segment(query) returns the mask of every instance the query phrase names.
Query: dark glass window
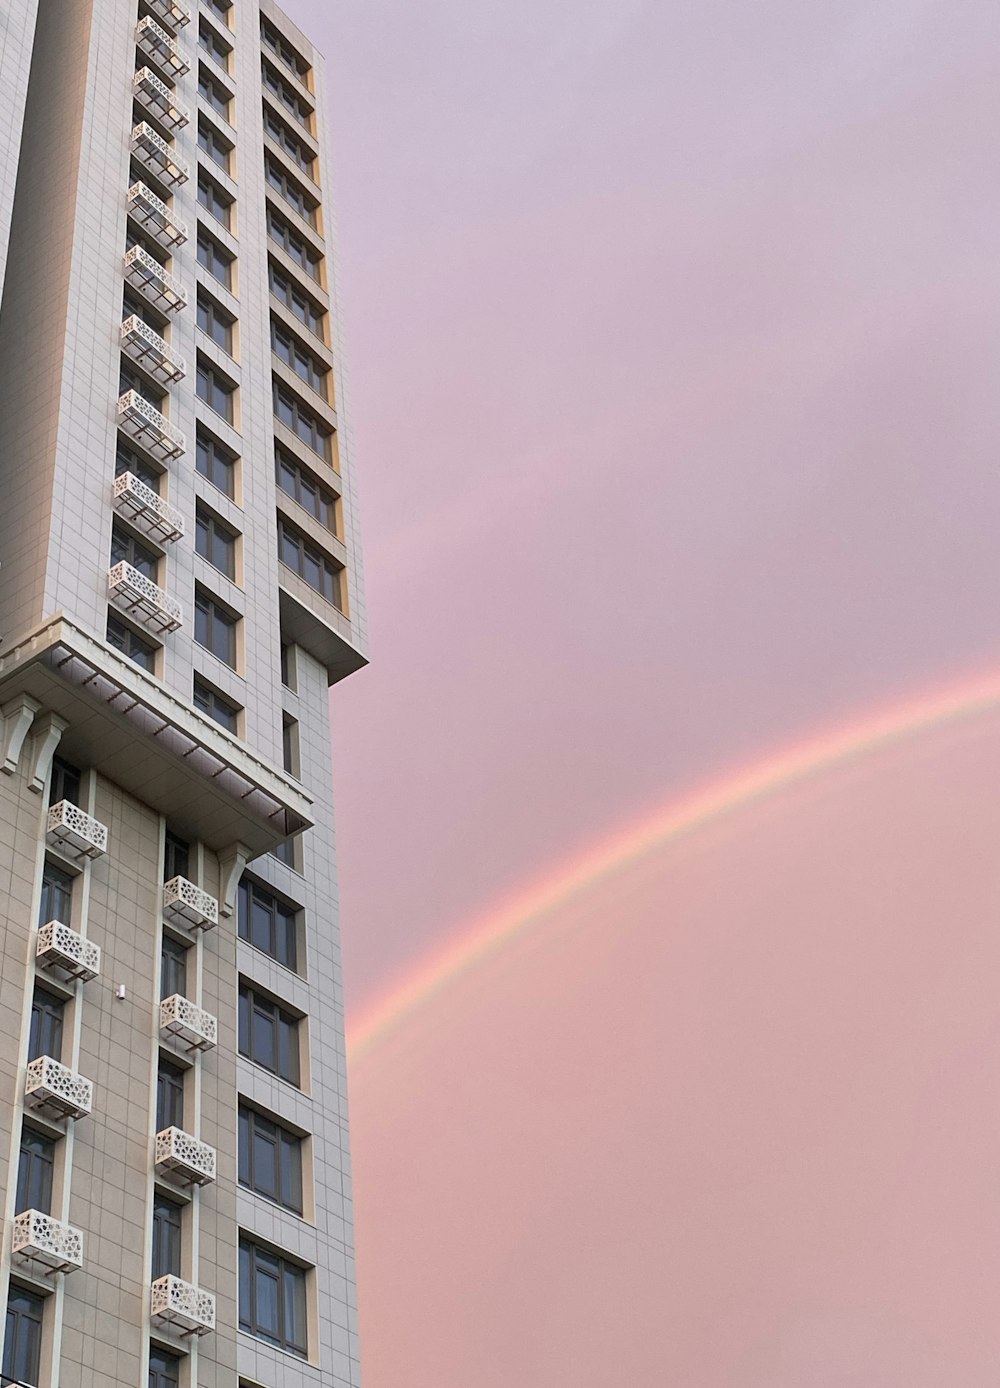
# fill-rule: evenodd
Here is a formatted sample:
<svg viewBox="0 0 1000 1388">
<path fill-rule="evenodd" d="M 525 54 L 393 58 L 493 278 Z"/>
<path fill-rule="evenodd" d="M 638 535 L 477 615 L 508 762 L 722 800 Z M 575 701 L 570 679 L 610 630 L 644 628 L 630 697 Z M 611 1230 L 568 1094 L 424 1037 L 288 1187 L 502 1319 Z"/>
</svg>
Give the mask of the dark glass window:
<svg viewBox="0 0 1000 1388">
<path fill-rule="evenodd" d="M 315 227 L 317 218 L 317 206 L 314 200 L 296 180 L 292 178 L 270 157 L 265 156 L 265 178 L 270 187 L 279 193 L 283 200 L 309 225 Z"/>
<path fill-rule="evenodd" d="M 333 493 L 317 481 L 288 454 L 279 447 L 275 453 L 277 484 L 282 491 L 293 499 L 321 524 L 333 533 L 337 532 L 336 498 Z"/>
<path fill-rule="evenodd" d="M 306 238 L 298 234 L 281 214 L 268 207 L 266 213 L 266 222 L 268 234 L 285 252 L 294 261 L 313 279 L 319 281 L 321 257 L 310 245 Z"/>
<path fill-rule="evenodd" d="M 231 579 L 235 578 L 237 534 L 231 528 L 200 504 L 196 510 L 196 552 L 221 572 Z"/>
<path fill-rule="evenodd" d="M 298 870 L 298 836 L 294 835 L 278 843 L 270 852 L 276 859 L 293 870 Z"/>
<path fill-rule="evenodd" d="M 198 397 L 229 422 L 232 423 L 234 418 L 234 403 L 236 387 L 210 363 L 205 358 L 199 357 L 196 376 L 196 390 Z M 201 322 L 201 310 L 199 306 L 199 327 Z"/>
<path fill-rule="evenodd" d="M 196 439 L 196 470 L 220 491 L 231 498 L 235 495 L 235 458 L 223 445 L 199 428 Z"/>
<path fill-rule="evenodd" d="M 153 1210 L 152 1253 L 152 1281 L 167 1275 L 181 1276 L 181 1236 L 182 1206 L 160 1195 L 155 1195 Z"/>
<path fill-rule="evenodd" d="M 203 119 L 199 119 L 198 126 L 198 142 L 199 148 L 220 167 L 228 173 L 230 168 L 230 162 L 232 146 L 209 122 Z"/>
<path fill-rule="evenodd" d="M 8 1295 L 2 1369 L 2 1382 L 38 1388 L 40 1375 L 41 1343 L 44 1299 L 11 1284 Z"/>
<path fill-rule="evenodd" d="M 271 326 L 272 349 L 277 357 L 291 368 L 300 378 L 320 395 L 324 400 L 328 400 L 327 376 L 328 368 L 283 325 L 272 319 Z"/>
<path fill-rule="evenodd" d="M 148 1388 L 179 1388 L 181 1358 L 176 1355 L 152 1346 L 150 1352 L 149 1365 Z"/>
<path fill-rule="evenodd" d="M 308 148 L 272 110 L 265 101 L 263 108 L 264 131 L 308 176 L 313 177 L 314 154 Z"/>
<path fill-rule="evenodd" d="M 164 859 L 164 881 L 167 882 L 178 876 L 189 878 L 190 845 L 183 839 L 168 830 L 165 836 Z"/>
<path fill-rule="evenodd" d="M 227 27 L 231 27 L 230 20 L 231 0 L 203 0 L 206 8 L 213 12 Z"/>
<path fill-rule="evenodd" d="M 271 261 L 269 261 L 269 283 L 272 294 L 282 303 L 307 327 L 319 337 L 323 339 L 325 311 L 296 286 L 292 279 Z"/>
<path fill-rule="evenodd" d="M 238 1178 L 240 1183 L 269 1199 L 297 1213 L 302 1214 L 302 1165 L 300 1137 L 254 1110 L 241 1105 L 239 1111 L 238 1138 Z"/>
<path fill-rule="evenodd" d="M 279 517 L 278 524 L 279 557 L 281 562 L 298 574 L 325 599 L 341 610 L 343 601 L 342 592 L 341 567 L 325 555 L 300 533 Z"/>
<path fill-rule="evenodd" d="M 207 649 L 232 668 L 236 669 L 236 631 L 238 619 L 200 589 L 196 590 L 195 605 L 195 641 Z"/>
<path fill-rule="evenodd" d="M 219 346 L 228 353 L 232 354 L 234 316 L 199 289 L 197 300 L 197 326 L 204 332 Z M 218 411 L 225 414 L 225 408 Z"/>
<path fill-rule="evenodd" d="M 161 944 L 161 968 L 160 999 L 179 994 L 186 997 L 187 979 L 187 947 L 169 936 L 164 935 Z"/>
<path fill-rule="evenodd" d="M 184 1086 L 185 1072 L 183 1068 L 163 1059 L 159 1061 L 157 1088 L 156 1127 L 157 1133 L 171 1127 L 184 1128 Z"/>
<path fill-rule="evenodd" d="M 232 49 L 215 32 L 210 24 L 203 22 L 199 24 L 199 45 L 225 72 L 229 72 L 229 57 Z"/>
<path fill-rule="evenodd" d="M 269 1343 L 305 1357 L 307 1350 L 306 1313 L 306 1275 L 302 1268 L 246 1239 L 241 1239 L 239 1250 L 239 1328 Z"/>
<path fill-rule="evenodd" d="M 125 560 L 146 577 L 155 582 L 158 576 L 159 556 L 150 548 L 116 523 L 112 532 L 111 555 L 111 566 Z"/>
<path fill-rule="evenodd" d="M 308 104 L 302 100 L 291 85 L 283 79 L 276 69 L 266 59 L 262 59 L 262 78 L 264 85 L 293 116 L 309 131 L 311 124 L 311 110 Z"/>
<path fill-rule="evenodd" d="M 140 372 L 125 364 L 123 359 L 119 374 L 119 394 L 123 394 L 128 391 L 135 391 L 157 409 L 162 411 L 165 396 L 165 392 L 162 388 L 146 379 Z"/>
<path fill-rule="evenodd" d="M 135 663 L 150 673 L 155 673 L 157 647 L 116 616 L 109 614 L 107 626 L 107 638 L 108 644 L 125 655 Z"/>
<path fill-rule="evenodd" d="M 277 897 L 261 884 L 248 878 L 243 878 L 240 883 L 238 897 L 238 933 L 241 938 L 294 971 L 297 966 L 297 909 Z"/>
<path fill-rule="evenodd" d="M 53 920 L 67 924 L 71 924 L 72 908 L 73 876 L 46 860 L 43 869 L 38 924 L 43 925 Z"/>
<path fill-rule="evenodd" d="M 303 57 L 299 55 L 268 21 L 261 17 L 261 39 L 299 81 L 303 81 L 310 69 L 309 65 Z"/>
<path fill-rule="evenodd" d="M 294 660 L 291 648 L 287 643 L 282 642 L 280 648 L 280 672 L 282 685 L 290 689 L 295 690 L 294 671 Z"/>
<path fill-rule="evenodd" d="M 146 485 L 159 494 L 163 476 L 136 452 L 125 444 L 119 436 L 116 452 L 115 477 L 130 472 Z"/>
<path fill-rule="evenodd" d="M 16 1191 L 15 1213 L 30 1209 L 34 1209 L 47 1214 L 51 1212 L 55 1144 L 53 1140 L 25 1126 L 22 1130 Z"/>
<path fill-rule="evenodd" d="M 234 257 L 199 225 L 197 240 L 197 261 L 201 265 L 227 288 L 232 288 L 232 266 Z"/>
<path fill-rule="evenodd" d="M 232 198 L 202 170 L 198 173 L 198 202 L 228 230 L 231 229 Z"/>
<path fill-rule="evenodd" d="M 80 802 L 81 790 L 81 770 L 61 757 L 54 756 L 52 766 L 49 804 L 54 805 L 66 799 L 77 806 Z"/>
<path fill-rule="evenodd" d="M 332 432 L 319 418 L 282 385 L 275 381 L 273 385 L 273 409 L 278 420 L 292 430 L 300 440 L 326 462 L 330 461 L 330 436 Z"/>
<path fill-rule="evenodd" d="M 63 1025 L 65 1002 L 63 998 L 37 985 L 33 994 L 30 1022 L 28 1061 L 44 1056 L 49 1056 L 57 1061 L 61 1060 Z"/>
<path fill-rule="evenodd" d="M 283 719 L 282 731 L 283 751 L 283 767 L 285 771 L 297 777 L 299 773 L 298 736 L 298 722 L 286 715 Z"/>
<path fill-rule="evenodd" d="M 193 701 L 195 706 L 231 733 L 238 733 L 239 706 L 195 676 L 193 687 Z"/>
<path fill-rule="evenodd" d="M 239 993 L 239 1053 L 255 1063 L 297 1086 L 300 1082 L 298 1035 L 298 1019 L 268 998 L 254 991 L 247 985 L 241 985 Z"/>
<path fill-rule="evenodd" d="M 219 114 L 230 124 L 229 112 L 231 97 L 226 88 L 214 78 L 204 64 L 199 64 L 198 76 L 199 80 L 198 87 L 199 95 Z"/>
</svg>

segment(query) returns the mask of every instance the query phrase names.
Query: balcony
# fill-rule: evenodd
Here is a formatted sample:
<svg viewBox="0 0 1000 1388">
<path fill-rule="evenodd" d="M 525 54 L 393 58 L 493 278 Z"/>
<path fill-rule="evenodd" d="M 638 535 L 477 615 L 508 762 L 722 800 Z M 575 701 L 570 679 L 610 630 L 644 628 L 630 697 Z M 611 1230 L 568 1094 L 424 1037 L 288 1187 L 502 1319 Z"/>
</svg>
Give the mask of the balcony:
<svg viewBox="0 0 1000 1388">
<path fill-rule="evenodd" d="M 217 1019 L 180 994 L 174 994 L 160 1001 L 160 1030 L 185 1043 L 189 1050 L 209 1050 L 217 1044 Z"/>
<path fill-rule="evenodd" d="M 186 362 L 183 356 L 173 350 L 161 336 L 135 313 L 123 320 L 120 335 L 120 344 L 125 355 L 142 367 L 150 377 L 163 384 L 172 384 L 183 378 L 186 373 Z"/>
<path fill-rule="evenodd" d="M 218 903 L 216 899 L 182 876 L 177 876 L 164 883 L 163 914 L 165 920 L 192 928 L 207 930 L 218 924 Z"/>
<path fill-rule="evenodd" d="M 181 513 L 167 504 L 154 490 L 127 471 L 115 478 L 113 505 L 116 511 L 127 518 L 135 527 L 161 543 L 174 542 L 184 536 L 184 522 Z"/>
<path fill-rule="evenodd" d="M 68 800 L 63 800 L 50 807 L 48 814 L 46 841 L 73 858 L 98 858 L 107 851 L 108 839 L 108 828 Z"/>
<path fill-rule="evenodd" d="M 129 249 L 124 258 L 124 272 L 126 280 L 150 303 L 161 311 L 168 313 L 177 312 L 187 305 L 187 292 L 180 282 L 138 244 Z"/>
<path fill-rule="evenodd" d="M 158 18 L 175 29 L 185 26 L 191 21 L 191 12 L 177 0 L 146 0 L 148 9 Z"/>
<path fill-rule="evenodd" d="M 168 205 L 144 183 L 140 179 L 127 190 L 127 211 L 129 216 L 146 230 L 157 243 L 167 250 L 184 243 L 189 235 L 187 225 L 174 216 Z"/>
<path fill-rule="evenodd" d="M 176 1127 L 170 1127 L 156 1133 L 154 1162 L 157 1170 L 173 1172 L 189 1183 L 201 1185 L 216 1180 L 216 1153 L 214 1148 Z"/>
<path fill-rule="evenodd" d="M 27 1068 L 25 1091 L 25 1103 L 32 1108 L 53 1110 L 58 1114 L 76 1119 L 89 1115 L 92 1109 L 93 1095 L 93 1086 L 91 1082 L 49 1056 L 42 1056 L 30 1062 Z"/>
<path fill-rule="evenodd" d="M 43 1265 L 48 1271 L 67 1272 L 83 1267 L 83 1236 L 81 1231 L 38 1210 L 29 1209 L 14 1216 L 12 1253 L 27 1261 Z"/>
<path fill-rule="evenodd" d="M 136 47 L 170 80 L 177 80 L 190 70 L 190 63 L 184 56 L 177 41 L 158 24 L 152 17 L 146 16 L 138 23 L 135 33 Z"/>
<path fill-rule="evenodd" d="M 167 1275 L 154 1282 L 151 1289 L 151 1317 L 154 1323 L 170 1326 L 181 1331 L 185 1335 L 202 1335 L 215 1329 L 215 1298 L 209 1293 L 172 1275 Z"/>
<path fill-rule="evenodd" d="M 133 81 L 133 97 L 143 109 L 169 129 L 175 130 L 187 125 L 190 119 L 190 111 L 176 101 L 174 92 L 148 67 L 143 67 L 135 73 Z"/>
<path fill-rule="evenodd" d="M 183 623 L 182 610 L 180 604 L 155 583 L 126 561 L 121 561 L 108 571 L 108 592 L 113 603 L 128 614 L 161 634 L 177 630 Z"/>
<path fill-rule="evenodd" d="M 142 122 L 133 127 L 131 134 L 130 148 L 137 161 L 152 176 L 172 187 L 187 181 L 189 174 L 189 165 L 175 157 L 169 144 L 146 122 Z"/>
<path fill-rule="evenodd" d="M 117 410 L 118 426 L 124 434 L 139 444 L 156 459 L 166 461 L 179 457 L 186 449 L 186 440 L 184 434 L 171 424 L 161 412 L 136 390 L 129 390 L 119 397 Z"/>
<path fill-rule="evenodd" d="M 39 928 L 36 949 L 37 963 L 47 968 L 57 968 L 72 977 L 87 982 L 99 976 L 101 954 L 100 947 L 59 921 L 50 921 Z"/>
</svg>

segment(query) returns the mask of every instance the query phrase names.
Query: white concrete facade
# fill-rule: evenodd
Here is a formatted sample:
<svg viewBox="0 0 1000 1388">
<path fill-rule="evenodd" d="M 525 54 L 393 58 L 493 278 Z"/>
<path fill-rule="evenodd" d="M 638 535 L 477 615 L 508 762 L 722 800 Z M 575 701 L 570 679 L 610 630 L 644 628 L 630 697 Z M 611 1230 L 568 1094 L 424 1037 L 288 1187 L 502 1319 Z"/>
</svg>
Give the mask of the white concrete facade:
<svg viewBox="0 0 1000 1388">
<path fill-rule="evenodd" d="M 38 0 L 37 6 L 0 0 L 0 238 L 8 270 L 0 320 L 0 936 L 0 1191 L 5 1213 L 0 1282 L 8 1307 L 3 1371 L 45 1388 L 285 1388 L 355 1388 L 359 1380 L 328 686 L 366 663 L 366 635 L 355 487 L 341 363 L 321 56 L 270 0 Z M 79 1259 L 62 1270 L 39 1234 Z"/>
</svg>

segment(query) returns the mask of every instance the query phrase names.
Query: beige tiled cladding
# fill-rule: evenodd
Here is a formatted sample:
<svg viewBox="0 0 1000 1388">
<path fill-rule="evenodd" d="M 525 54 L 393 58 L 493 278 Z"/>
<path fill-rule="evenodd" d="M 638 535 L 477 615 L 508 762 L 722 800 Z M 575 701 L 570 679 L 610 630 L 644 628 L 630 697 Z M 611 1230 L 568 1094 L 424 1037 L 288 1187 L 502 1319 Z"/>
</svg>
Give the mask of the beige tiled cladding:
<svg viewBox="0 0 1000 1388">
<path fill-rule="evenodd" d="M 188 306 L 171 321 L 167 337 L 189 364 L 186 378 L 168 387 L 167 417 L 187 436 L 188 452 L 168 467 L 162 495 L 185 516 L 185 536 L 169 547 L 157 581 L 184 607 L 186 625 L 164 639 L 158 675 L 172 693 L 190 701 L 195 672 L 245 709 L 243 735 L 250 750 L 280 771 L 282 710 L 296 719 L 316 825 L 303 835 L 299 873 L 266 854 L 249 871 L 304 910 L 304 966 L 298 977 L 237 938 L 236 916 L 223 913 L 214 929 L 191 933 L 187 996 L 218 1018 L 218 1046 L 188 1058 L 184 1128 L 217 1150 L 217 1181 L 185 1191 L 183 1276 L 216 1296 L 216 1330 L 197 1340 L 159 1334 L 185 1356 L 181 1388 L 236 1388 L 238 1375 L 267 1388 L 357 1388 L 359 1377 L 353 1265 L 353 1221 L 346 1118 L 346 1069 L 326 665 L 302 647 L 294 651 L 295 691 L 280 683 L 279 586 L 294 592 L 304 623 L 318 622 L 307 643 L 342 673 L 363 662 L 366 632 L 348 390 L 341 345 L 333 207 L 322 207 L 323 289 L 329 295 L 329 343 L 335 367 L 337 477 L 312 460 L 343 497 L 343 536 L 329 548 L 347 566 L 349 619 L 339 615 L 277 562 L 273 444 L 259 20 L 265 13 L 312 64 L 321 190 L 330 193 L 323 62 L 270 0 L 234 0 L 232 20 L 236 155 L 233 179 L 209 171 L 238 197 L 233 232 L 226 232 L 197 204 L 197 177 L 174 191 L 170 209 L 192 232 L 168 266 L 188 291 Z M 60 611 L 102 641 L 105 635 L 127 201 L 136 7 L 118 0 L 38 0 L 33 82 L 26 82 L 36 0 L 0 1 L 0 274 L 7 258 L 7 287 L 0 323 L 0 629 L 5 651 L 38 621 Z M 184 1058 L 184 1047 L 161 1038 L 158 1017 L 164 822 L 150 787 L 149 804 L 93 773 L 85 774 L 80 806 L 109 827 L 108 853 L 76 864 L 71 926 L 102 948 L 101 974 L 87 983 L 69 980 L 62 1060 L 94 1083 L 94 1111 L 78 1121 L 62 1120 L 52 1211 L 84 1232 L 84 1268 L 48 1283 L 43 1380 L 67 1388 L 132 1388 L 145 1381 L 148 1354 L 155 1077 L 159 1050 Z M 37 741 L 29 734 L 13 774 L 0 774 L 0 1193 L 9 1228 L 19 1139 L 47 798 L 27 788 Z M 237 1331 L 236 1270 L 240 1228 L 312 1267 L 309 1359 L 304 1362 Z M 239 1094 L 308 1133 L 305 1218 L 280 1209 L 237 1186 L 236 1119 Z M 300 1090 L 237 1056 L 237 987 L 241 974 L 303 1013 L 308 1043 Z M 243 616 L 237 672 L 193 642 L 194 584 L 202 584 Z M 194 551 L 194 508 L 199 497 L 243 535 L 238 580 L 226 579 Z M 193 62 L 175 93 L 193 119 L 175 134 L 175 154 L 196 170 L 198 107 L 198 19 L 219 30 L 218 17 L 191 0 L 194 17 L 177 39 Z M 197 424 L 206 425 L 240 457 L 236 498 L 224 498 L 193 466 Z M 235 428 L 196 398 L 194 364 L 199 353 L 224 368 L 240 387 Z M 238 317 L 236 362 L 197 331 L 195 303 L 199 284 Z M 199 221 L 237 257 L 233 290 L 225 290 L 196 260 Z M 188 877 L 220 899 L 225 889 L 219 858 L 195 844 Z M 12 1271 L 9 1233 L 0 1249 L 0 1296 Z M 70 757 L 79 731 L 69 726 L 60 747 Z"/>
</svg>

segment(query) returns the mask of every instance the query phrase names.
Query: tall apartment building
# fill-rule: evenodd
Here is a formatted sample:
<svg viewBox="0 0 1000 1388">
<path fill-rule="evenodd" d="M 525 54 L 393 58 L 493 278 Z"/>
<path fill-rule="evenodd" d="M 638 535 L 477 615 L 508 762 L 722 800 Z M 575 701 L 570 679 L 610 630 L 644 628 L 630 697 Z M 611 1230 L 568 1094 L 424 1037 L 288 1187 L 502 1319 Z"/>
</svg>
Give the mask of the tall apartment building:
<svg viewBox="0 0 1000 1388">
<path fill-rule="evenodd" d="M 306 38 L 269 0 L 36 0 L 0 0 L 0 251 L 6 261 L 0 324 L 0 1156 L 3 1381 L 57 1388 L 345 1388 L 358 1378 L 328 686 L 364 664 L 365 631 L 327 189 L 323 63 Z"/>
</svg>

